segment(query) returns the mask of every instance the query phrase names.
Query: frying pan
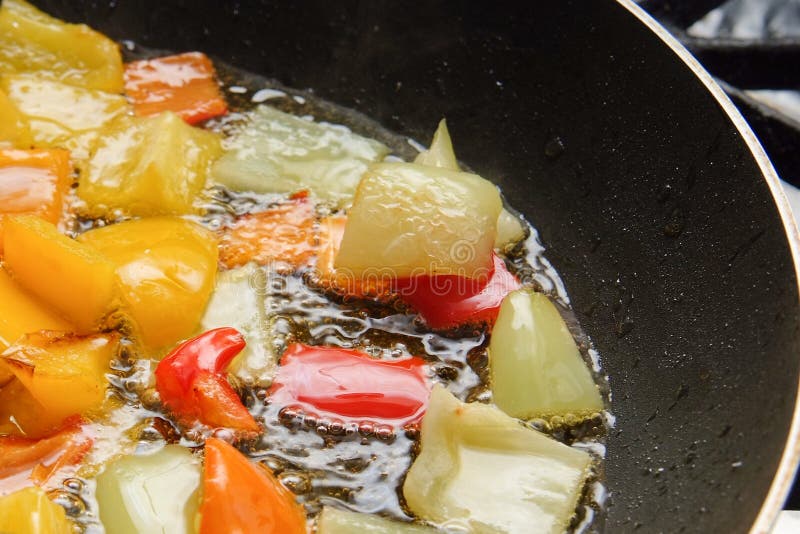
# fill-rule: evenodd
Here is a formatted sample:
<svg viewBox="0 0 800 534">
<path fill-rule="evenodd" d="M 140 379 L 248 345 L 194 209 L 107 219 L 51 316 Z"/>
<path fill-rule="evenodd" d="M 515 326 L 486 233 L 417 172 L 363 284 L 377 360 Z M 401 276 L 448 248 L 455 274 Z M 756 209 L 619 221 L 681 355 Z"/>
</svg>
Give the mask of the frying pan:
<svg viewBox="0 0 800 534">
<path fill-rule="evenodd" d="M 579 319 L 596 344 L 610 380 L 616 424 L 608 439 L 606 478 L 611 500 L 605 520 L 608 532 L 765 532 L 788 491 L 798 457 L 798 427 L 795 414 L 799 367 L 798 298 L 796 263 L 798 236 L 771 166 L 749 128 L 714 82 L 672 38 L 628 0 L 533 2 L 404 2 L 380 1 L 219 2 L 193 0 L 120 2 L 41 1 L 36 4 L 61 18 L 86 22 L 117 39 L 131 39 L 149 47 L 200 51 L 365 113 L 400 134 L 425 141 L 441 116 L 447 117 L 460 157 L 479 173 L 499 183 L 509 201 L 539 229 L 550 260 L 561 273 Z"/>
</svg>

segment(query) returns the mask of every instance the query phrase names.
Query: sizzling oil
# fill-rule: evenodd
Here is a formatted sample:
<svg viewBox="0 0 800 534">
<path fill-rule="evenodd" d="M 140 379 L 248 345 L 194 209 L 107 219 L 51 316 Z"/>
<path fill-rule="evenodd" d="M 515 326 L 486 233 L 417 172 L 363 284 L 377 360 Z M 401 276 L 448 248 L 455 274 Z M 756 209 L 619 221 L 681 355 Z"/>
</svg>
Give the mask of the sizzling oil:
<svg viewBox="0 0 800 534">
<path fill-rule="evenodd" d="M 326 503 L 406 521 L 414 519 L 405 507 L 400 490 L 404 476 L 418 450 L 418 430 L 397 431 L 378 425 L 348 425 L 270 403 L 264 389 L 243 390 L 244 403 L 266 430 L 258 440 L 239 445 L 242 451 L 274 472 L 282 482 L 296 494 L 312 519 Z M 430 381 L 441 383 L 463 401 L 492 402 L 488 382 L 488 335 L 480 329 L 463 329 L 451 332 L 433 332 L 401 307 L 329 294 L 315 285 L 312 271 L 288 274 L 268 269 L 265 293 L 276 355 L 292 342 L 360 349 L 377 358 L 389 360 L 414 355 L 428 360 Z M 110 397 L 117 407 L 106 419 L 92 423 L 98 439 L 86 466 L 50 492 L 87 533 L 102 533 L 92 478 L 103 463 L 122 452 L 142 451 L 175 441 L 189 447 L 201 447 L 204 436 L 198 430 L 181 433 L 161 410 L 153 388 L 154 361 L 136 359 L 129 346 L 112 365 Z M 215 61 L 215 65 L 228 90 L 226 96 L 234 110 L 244 110 L 266 100 L 283 111 L 345 125 L 357 133 L 376 139 L 392 149 L 394 157 L 410 160 L 417 154 L 416 141 L 390 132 L 363 115 L 320 100 L 309 93 L 291 90 L 276 82 Z M 575 532 L 601 532 L 606 493 L 602 480 L 602 461 L 605 453 L 604 436 L 613 418 L 605 411 L 582 421 L 570 416 L 530 421 L 526 424 L 574 447 L 591 451 L 595 461 L 570 531 Z M 551 296 L 557 303 L 608 404 L 608 386 L 588 337 L 582 332 L 572 312 L 563 282 L 545 257 L 535 229 L 528 227 L 528 238 L 506 253 L 509 269 L 526 285 Z M 217 186 L 208 189 L 204 215 L 195 220 L 217 232 L 244 214 L 258 212 L 281 201 L 284 196 L 235 193 Z M 242 116 L 235 112 L 221 119 L 207 122 L 206 127 L 225 134 L 238 129 Z M 127 61 L 166 54 L 127 42 L 123 45 Z M 77 219 L 69 229 L 74 235 L 105 222 Z M 327 215 L 331 209 L 321 205 L 319 216 Z"/>
</svg>

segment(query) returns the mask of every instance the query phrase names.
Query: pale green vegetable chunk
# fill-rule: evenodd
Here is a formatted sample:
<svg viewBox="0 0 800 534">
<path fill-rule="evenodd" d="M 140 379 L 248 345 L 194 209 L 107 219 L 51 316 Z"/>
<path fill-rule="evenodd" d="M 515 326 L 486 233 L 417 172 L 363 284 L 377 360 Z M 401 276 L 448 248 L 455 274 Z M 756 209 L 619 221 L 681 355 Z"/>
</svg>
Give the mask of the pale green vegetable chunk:
<svg viewBox="0 0 800 534">
<path fill-rule="evenodd" d="M 598 389 L 567 327 L 555 306 L 545 295 L 524 289 L 510 293 L 503 301 L 492 332 L 489 350 L 492 394 L 495 404 L 512 417 L 526 418 L 571 414 L 585 416 L 603 409 L 603 403 Z"/>
<path fill-rule="evenodd" d="M 431 145 L 427 151 L 422 152 L 415 158 L 414 162 L 418 164 L 459 171 L 460 169 L 456 159 L 449 131 L 446 124 L 446 120 L 442 118 L 432 139 Z"/>
<path fill-rule="evenodd" d="M 244 127 L 225 143 L 226 154 L 216 162 L 211 173 L 212 179 L 233 190 L 243 190 L 264 193 L 273 192 L 282 193 L 308 189 L 318 198 L 331 201 L 341 206 L 349 203 L 363 173 L 370 163 L 382 160 L 389 152 L 388 148 L 379 142 L 356 135 L 345 127 L 309 121 L 277 110 L 269 106 L 260 106 L 251 112 Z"/>
<path fill-rule="evenodd" d="M 117 534 L 158 533 L 165 534 L 187 534 L 196 532 L 196 520 L 199 504 L 199 490 L 202 469 L 200 460 L 187 449 L 178 445 L 167 445 L 162 449 L 147 455 L 126 456 L 110 464 L 97 478 L 97 497 L 100 518 L 108 531 Z"/>
<path fill-rule="evenodd" d="M 218 274 L 215 290 L 211 297 L 201 322 L 201 332 L 227 326 L 235 328 L 242 333 L 247 344 L 244 350 L 232 361 L 227 370 L 246 386 L 268 386 L 272 381 L 276 367 L 276 357 L 272 349 L 270 320 L 266 311 L 267 289 L 267 277 L 263 268 L 251 263 L 239 268 L 223 271 Z"/>
<path fill-rule="evenodd" d="M 504 208 L 499 216 L 497 224 L 497 232 L 494 245 L 495 248 L 502 250 L 515 244 L 525 236 L 525 229 L 521 220 Z"/>
<path fill-rule="evenodd" d="M 416 524 L 394 521 L 377 516 L 336 509 L 326 506 L 318 519 L 317 534 L 352 534 L 356 533 L 371 534 L 433 534 L 438 531 L 432 528 Z"/>
<path fill-rule="evenodd" d="M 374 165 L 367 171 L 359 185 L 353 205 L 349 212 L 340 250 L 335 260 L 335 267 L 345 273 L 362 277 L 377 273 L 400 277 L 424 274 L 452 274 L 475 278 L 490 272 L 493 264 L 492 253 L 497 221 L 502 205 L 498 190 L 492 183 L 474 174 L 408 163 L 384 163 Z"/>
<path fill-rule="evenodd" d="M 590 454 L 571 448 L 527 427 L 492 406 L 477 403 L 463 404 L 444 388 L 437 385 L 433 389 L 421 431 L 421 452 L 410 469 L 403 487 L 403 493 L 410 509 L 418 516 L 443 527 L 478 533 L 504 533 L 553 534 L 564 532 L 574 514 L 580 494 L 591 464 Z"/>
<path fill-rule="evenodd" d="M 460 170 L 454 151 L 450 135 L 445 119 L 442 119 L 439 124 L 435 133 L 429 149 L 421 153 L 415 158 L 414 163 L 429 166 L 453 170 Z M 499 215 L 497 223 L 497 232 L 494 244 L 494 248 L 501 250 L 514 244 L 522 239 L 526 233 L 521 220 L 504 208 Z"/>
</svg>

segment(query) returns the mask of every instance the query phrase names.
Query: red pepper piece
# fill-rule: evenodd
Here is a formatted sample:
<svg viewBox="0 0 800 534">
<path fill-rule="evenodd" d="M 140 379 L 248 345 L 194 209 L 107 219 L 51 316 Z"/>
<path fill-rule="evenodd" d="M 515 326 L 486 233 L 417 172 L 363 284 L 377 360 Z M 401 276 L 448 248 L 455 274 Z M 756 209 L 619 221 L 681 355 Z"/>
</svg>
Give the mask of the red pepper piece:
<svg viewBox="0 0 800 534">
<path fill-rule="evenodd" d="M 493 253 L 494 270 L 487 278 L 477 279 L 470 279 L 454 275 L 420 276 L 412 279 L 398 280 L 396 289 L 402 300 L 414 308 L 431 328 L 446 329 L 466 324 L 493 324 L 497 316 L 501 302 L 507 294 L 522 287 L 515 276 L 508 271 L 503 260 Z"/>
<path fill-rule="evenodd" d="M 397 426 L 418 422 L 426 409 L 431 387 L 425 376 L 425 361 L 417 357 L 394 361 L 377 360 L 359 351 L 330 347 L 314 347 L 301 344 L 291 344 L 282 357 L 275 381 L 269 391 L 272 402 L 282 406 L 298 406 L 308 412 L 314 412 L 321 416 L 342 418 L 347 422 L 367 422 Z"/>
<path fill-rule="evenodd" d="M 288 534 L 304 534 L 306 530 L 306 518 L 304 510 L 296 501 L 294 495 L 269 472 L 252 463 L 234 447 L 216 438 L 208 438 L 205 444 L 205 456 L 199 534 L 241 533 Z"/>
<path fill-rule="evenodd" d="M 225 427 L 248 432 L 258 432 L 260 428 L 225 378 L 225 370 L 229 363 L 245 346 L 245 341 L 238 331 L 228 326 L 208 331 L 179 345 L 159 363 L 155 372 L 157 389 L 164 404 L 187 425 L 197 421 L 212 427 Z"/>
<path fill-rule="evenodd" d="M 177 55 L 137 61 L 125 65 L 125 91 L 132 102 L 137 116 L 149 116 L 165 111 L 172 111 L 178 114 L 190 125 L 227 113 L 227 105 L 216 82 L 213 65 L 207 56 L 198 52 L 190 52 Z"/>
</svg>

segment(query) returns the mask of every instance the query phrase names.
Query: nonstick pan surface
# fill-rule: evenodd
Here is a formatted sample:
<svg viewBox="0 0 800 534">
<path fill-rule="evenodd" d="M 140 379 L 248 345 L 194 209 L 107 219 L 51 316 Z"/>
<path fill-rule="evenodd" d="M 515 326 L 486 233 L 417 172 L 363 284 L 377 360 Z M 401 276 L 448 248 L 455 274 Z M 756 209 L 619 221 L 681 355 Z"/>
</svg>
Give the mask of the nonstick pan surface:
<svg viewBox="0 0 800 534">
<path fill-rule="evenodd" d="M 606 518 L 607 532 L 727 532 L 765 531 L 788 490 L 797 456 L 797 436 L 791 432 L 800 368 L 797 277 L 792 251 L 798 239 L 783 198 L 774 199 L 778 178 L 739 114 L 688 55 L 632 4 L 610 0 L 539 2 L 428 2 L 356 1 L 240 2 L 146 0 L 137 2 L 41 1 L 36 4 L 59 17 L 86 22 L 117 39 L 130 39 L 146 46 L 177 50 L 201 50 L 225 61 L 362 112 L 401 134 L 424 141 L 441 116 L 447 117 L 460 157 L 476 171 L 499 184 L 509 201 L 539 229 L 549 259 L 563 276 L 579 319 L 598 347 L 611 384 L 616 425 L 609 437 L 606 468 L 611 501 Z"/>
</svg>

